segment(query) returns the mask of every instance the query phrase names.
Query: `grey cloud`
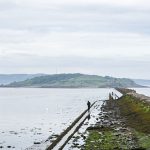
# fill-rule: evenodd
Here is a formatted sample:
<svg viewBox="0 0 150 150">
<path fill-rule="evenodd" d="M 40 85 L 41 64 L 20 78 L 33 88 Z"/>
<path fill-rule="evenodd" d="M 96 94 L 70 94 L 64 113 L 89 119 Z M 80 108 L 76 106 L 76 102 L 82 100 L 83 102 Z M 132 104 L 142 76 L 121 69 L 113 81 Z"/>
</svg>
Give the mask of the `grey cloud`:
<svg viewBox="0 0 150 150">
<path fill-rule="evenodd" d="M 50 8 L 42 9 L 38 7 L 30 7 L 17 5 L 18 9 L 12 10 L 8 10 L 5 14 L 1 15 L 0 20 L 4 23 L 0 25 L 1 28 L 10 28 L 15 29 L 28 30 L 31 32 L 49 32 L 53 31 L 58 32 L 62 31 L 65 32 L 75 31 L 76 32 L 85 32 L 89 31 L 94 32 L 106 32 L 104 31 L 123 32 L 130 31 L 140 33 L 142 34 L 149 33 L 149 29 L 150 21 L 146 18 L 148 18 L 150 12 L 148 9 L 144 10 L 139 8 L 131 7 L 116 6 L 108 4 L 99 4 L 87 5 L 89 4 L 82 5 L 78 4 L 74 5 L 61 4 L 63 5 L 57 5 L 55 10 L 52 6 Z"/>
<path fill-rule="evenodd" d="M 143 55 L 149 54 L 150 41 L 149 37 L 150 31 L 149 29 L 150 23 L 149 17 L 150 13 L 150 5 L 142 5 L 141 7 L 138 5 L 117 5 L 109 3 L 91 2 L 90 4 L 86 3 L 81 3 L 78 1 L 75 3 L 68 2 L 52 3 L 52 1 L 18 0 L 1 0 L 0 3 L 0 61 L 0 67 L 1 73 L 22 72 L 42 72 L 46 73 L 48 72 L 52 73 L 57 67 L 60 68 L 61 72 L 84 72 L 89 73 L 91 72 L 99 74 L 127 76 L 128 74 L 132 77 L 141 75 L 142 77 L 150 75 L 147 70 L 149 63 L 149 56 L 146 57 L 144 62 Z M 122 58 L 114 55 L 119 54 L 123 57 L 125 53 L 131 59 L 120 59 Z M 54 57 L 53 54 L 55 51 L 62 56 L 63 54 L 69 57 Z M 110 59 L 102 59 L 106 54 L 111 55 Z M 134 55 L 138 54 L 142 56 L 137 61 L 134 56 Z M 13 53 L 21 51 L 25 53 L 14 55 Z M 72 57 L 69 55 L 77 54 L 78 57 Z M 96 54 L 99 58 L 95 58 Z M 32 54 L 38 54 L 36 55 L 30 55 Z M 46 55 L 47 57 L 41 56 Z"/>
<path fill-rule="evenodd" d="M 150 61 L 140 60 L 125 58 L 119 57 L 121 58 L 97 58 L 77 57 L 71 57 L 73 56 L 67 57 L 44 57 L 31 55 L 23 54 L 18 54 L 8 57 L 3 57 L 3 59 L 0 59 L 0 65 L 1 71 L 0 73 L 9 72 L 9 70 L 13 70 L 10 68 L 15 68 L 13 69 L 19 73 L 23 73 L 28 71 L 29 70 L 33 73 L 38 73 L 40 72 L 53 74 L 57 69 L 58 73 L 68 72 L 78 72 L 89 73 L 89 74 L 93 73 L 101 75 L 107 75 L 116 76 L 120 77 L 120 76 L 124 77 L 137 78 L 148 78 L 150 75 L 149 73 L 145 74 L 146 73 L 149 66 Z M 10 59 L 13 58 L 15 59 Z"/>
<path fill-rule="evenodd" d="M 11 0 L 1 0 L 0 3 L 0 11 L 3 12 L 14 9 L 18 8 L 17 7 L 17 6 L 15 2 Z"/>
</svg>

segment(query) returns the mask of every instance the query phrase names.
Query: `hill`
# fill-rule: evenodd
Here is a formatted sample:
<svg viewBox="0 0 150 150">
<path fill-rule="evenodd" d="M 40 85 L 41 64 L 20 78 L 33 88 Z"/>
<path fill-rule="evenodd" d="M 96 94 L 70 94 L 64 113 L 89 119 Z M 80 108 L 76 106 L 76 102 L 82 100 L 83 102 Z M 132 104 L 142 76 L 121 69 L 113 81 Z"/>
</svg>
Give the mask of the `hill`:
<svg viewBox="0 0 150 150">
<path fill-rule="evenodd" d="M 77 74 L 59 74 L 49 75 L 37 77 L 31 78 L 33 79 L 28 79 L 24 81 L 10 83 L 4 87 L 35 87 L 52 88 L 97 88 L 116 87 L 141 87 L 133 81 L 129 79 L 123 78 L 115 78 L 107 76 L 104 77 L 95 75 L 88 75 L 76 73 Z"/>
</svg>

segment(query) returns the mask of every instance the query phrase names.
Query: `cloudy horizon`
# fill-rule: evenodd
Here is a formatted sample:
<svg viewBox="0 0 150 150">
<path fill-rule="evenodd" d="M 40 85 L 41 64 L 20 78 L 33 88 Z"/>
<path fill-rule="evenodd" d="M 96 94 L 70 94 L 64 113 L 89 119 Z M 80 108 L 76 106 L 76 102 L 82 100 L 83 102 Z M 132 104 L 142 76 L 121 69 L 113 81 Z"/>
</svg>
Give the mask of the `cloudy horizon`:
<svg viewBox="0 0 150 150">
<path fill-rule="evenodd" d="M 104 76 L 107 75 L 117 77 L 139 78 L 150 79 L 150 73 L 148 69 L 150 62 L 150 23 L 149 19 L 150 9 L 150 2 L 147 0 L 124 0 L 120 2 L 117 0 L 88 0 L 90 1 L 80 0 L 73 1 L 65 0 L 59 0 L 55 1 L 47 0 L 0 0 L 0 22 L 1 20 L 0 29 L 0 74 L 25 73 L 40 73 L 53 74 L 57 72 L 60 73 L 74 73 L 76 72 L 88 74 L 95 74 Z"/>
</svg>

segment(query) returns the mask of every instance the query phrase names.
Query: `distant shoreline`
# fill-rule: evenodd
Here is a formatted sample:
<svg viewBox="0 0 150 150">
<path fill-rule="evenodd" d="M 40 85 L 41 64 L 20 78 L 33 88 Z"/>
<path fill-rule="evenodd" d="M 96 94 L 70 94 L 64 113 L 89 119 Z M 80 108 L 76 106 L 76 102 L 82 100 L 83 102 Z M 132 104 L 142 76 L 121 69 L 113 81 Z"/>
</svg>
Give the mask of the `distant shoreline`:
<svg viewBox="0 0 150 150">
<path fill-rule="evenodd" d="M 99 89 L 108 88 L 112 88 L 116 89 L 117 88 L 121 88 L 119 87 L 36 87 L 26 86 L 22 87 L 24 86 L 20 87 L 19 86 L 17 87 L 13 86 L 15 87 L 11 86 L 0 86 L 0 88 L 37 88 L 50 89 Z M 146 86 L 143 86 L 139 87 L 124 87 L 127 88 L 150 88 L 150 87 Z"/>
<path fill-rule="evenodd" d="M 69 73 L 71 74 L 56 74 L 52 75 L 38 76 L 31 78 L 25 78 L 23 75 L 24 79 L 22 81 L 18 81 L 18 79 L 20 80 L 18 76 L 13 80 L 9 83 L 3 84 L 5 83 L 1 83 L 0 86 L 3 87 L 19 87 L 44 88 L 113 88 L 118 87 L 122 88 L 133 87 L 146 87 L 136 83 L 132 80 L 128 78 L 118 78 L 107 76 L 90 75 L 86 74 L 82 74 L 78 73 L 73 74 Z"/>
<path fill-rule="evenodd" d="M 113 87 L 13 87 L 9 86 L 11 87 L 7 86 L 0 86 L 0 88 L 33 88 L 37 89 L 35 88 L 39 89 L 37 88 L 46 89 L 100 89 L 111 88 L 115 88 Z"/>
</svg>

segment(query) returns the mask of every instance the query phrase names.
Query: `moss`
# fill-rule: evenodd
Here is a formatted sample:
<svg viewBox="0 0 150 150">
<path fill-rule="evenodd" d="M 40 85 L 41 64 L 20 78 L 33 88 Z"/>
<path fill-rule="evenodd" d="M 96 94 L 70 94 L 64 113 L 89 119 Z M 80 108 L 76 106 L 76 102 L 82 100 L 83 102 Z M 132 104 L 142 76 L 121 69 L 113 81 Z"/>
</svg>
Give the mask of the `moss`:
<svg viewBox="0 0 150 150">
<path fill-rule="evenodd" d="M 114 137 L 111 131 L 107 131 L 102 134 L 100 133 L 102 132 L 94 131 L 90 131 L 89 134 L 88 138 L 87 138 L 85 146 L 85 150 L 91 150 L 106 149 L 110 149 L 110 150 L 115 148 L 116 146 L 116 144 L 114 143 L 116 143 L 114 139 L 115 139 L 115 135 Z"/>
<path fill-rule="evenodd" d="M 126 150 L 130 149 L 129 146 L 129 142 L 127 136 L 129 135 L 123 135 L 119 134 L 113 130 L 109 131 L 100 132 L 96 130 L 90 130 L 89 133 L 89 135 L 87 139 L 86 138 L 85 150 L 112 150 L 117 149 L 117 150 L 121 149 Z"/>
<path fill-rule="evenodd" d="M 150 135 L 149 135 L 139 132 L 138 133 L 136 130 L 135 135 L 137 138 L 139 146 L 146 149 L 150 149 Z"/>
</svg>

